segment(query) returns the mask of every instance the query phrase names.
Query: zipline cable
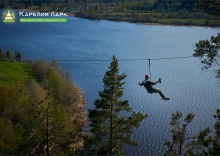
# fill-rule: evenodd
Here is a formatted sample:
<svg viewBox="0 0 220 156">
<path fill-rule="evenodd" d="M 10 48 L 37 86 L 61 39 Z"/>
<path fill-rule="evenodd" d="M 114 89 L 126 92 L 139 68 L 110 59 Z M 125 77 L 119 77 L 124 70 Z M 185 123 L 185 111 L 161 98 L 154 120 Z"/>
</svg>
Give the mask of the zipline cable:
<svg viewBox="0 0 220 156">
<path fill-rule="evenodd" d="M 149 66 L 148 64 L 149 71 L 149 75 L 150 81 L 152 76 L 151 74 L 151 70 L 150 65 L 151 67 L 151 62 L 149 61 L 154 60 L 164 60 L 179 59 L 184 59 L 193 57 L 195 56 L 179 56 L 181 57 L 177 56 L 179 57 L 170 57 L 156 58 L 146 59 L 148 58 L 143 59 L 145 58 L 141 59 L 118 59 L 118 61 L 144 61 L 148 60 Z M 103 62 L 108 61 L 108 62 L 112 60 L 108 60 L 96 59 L 97 60 L 87 59 L 83 60 L 79 59 L 71 59 L 67 60 L 61 59 L 56 59 L 58 60 L 55 59 L 55 61 L 65 62 Z M 49 61 L 54 61 L 54 60 L 46 60 Z M 36 60 L 39 61 L 44 61 L 42 60 Z M 27 61 L 22 61 L 25 62 L 29 62 Z"/>
<path fill-rule="evenodd" d="M 147 61 L 152 60 L 163 60 L 178 59 L 184 59 L 193 57 L 195 56 L 185 56 L 181 57 L 172 57 L 156 58 L 150 58 L 152 59 L 147 58 L 139 59 L 118 59 L 118 61 L 144 61 L 149 60 Z M 81 59 L 67 59 L 69 60 L 65 59 L 67 60 L 63 59 L 57 59 L 57 61 L 64 62 L 72 61 L 75 62 L 73 61 L 78 62 L 100 62 L 111 61 L 111 60 L 94 59 L 95 60 L 89 59 L 83 59 L 85 60 Z"/>
<path fill-rule="evenodd" d="M 149 61 L 154 60 L 164 60 L 179 59 L 184 59 L 193 57 L 195 56 L 183 56 L 179 57 L 168 57 L 160 58 L 144 59 L 120 59 L 122 60 L 118 59 L 118 61 L 144 61 L 148 60 L 149 76 L 150 81 L 152 77 L 151 70 L 151 62 Z M 78 60 L 74 59 L 76 60 L 72 59 L 74 60 L 59 60 L 57 61 L 64 62 L 70 61 L 81 62 L 91 62 L 91 61 L 95 62 L 99 62 L 108 61 L 108 62 L 112 60 L 97 60 L 99 59 L 95 60 Z"/>
<path fill-rule="evenodd" d="M 150 59 L 148 59 L 149 63 L 149 67 L 148 65 L 149 69 L 149 70 L 150 76 L 149 74 L 150 81 L 151 79 L 151 72 L 150 63 Z"/>
</svg>

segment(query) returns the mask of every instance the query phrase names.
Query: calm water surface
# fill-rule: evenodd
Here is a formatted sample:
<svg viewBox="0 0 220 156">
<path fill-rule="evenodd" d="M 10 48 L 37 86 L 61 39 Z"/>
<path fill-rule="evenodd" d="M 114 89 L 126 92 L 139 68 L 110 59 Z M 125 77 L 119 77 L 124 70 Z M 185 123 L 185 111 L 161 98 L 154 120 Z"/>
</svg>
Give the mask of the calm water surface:
<svg viewBox="0 0 220 156">
<path fill-rule="evenodd" d="M 195 43 L 202 39 L 209 39 L 211 35 L 215 35 L 220 32 L 219 28 L 192 27 L 178 26 L 157 26 L 106 21 L 93 21 L 79 18 L 69 17 L 67 23 L 4 23 L 0 22 L 0 47 L 4 50 L 10 49 L 21 52 L 25 58 L 53 60 L 53 59 L 92 60 L 110 60 L 113 54 L 120 60 L 150 58 L 158 58 L 184 56 L 190 56 L 194 53 Z M 169 138 L 170 123 L 171 114 L 179 110 L 185 115 L 191 112 L 195 112 L 196 116 L 189 128 L 189 135 L 195 134 L 200 130 L 208 126 L 212 127 L 214 120 L 212 116 L 217 108 L 220 108 L 219 84 L 219 80 L 214 78 L 214 74 L 211 71 L 205 72 L 201 70 L 200 59 L 196 58 L 189 58 L 185 59 L 159 60 L 151 60 L 152 79 L 156 81 L 160 76 L 163 83 L 156 85 L 172 100 L 164 102 L 157 94 L 148 95 L 144 88 L 136 84 L 144 79 L 144 75 L 148 73 L 148 61 L 119 61 L 120 73 L 127 73 L 126 83 L 124 87 L 124 99 L 127 99 L 134 111 L 139 111 L 150 116 L 142 122 L 140 128 L 134 131 L 133 138 L 139 142 L 139 146 L 134 148 L 127 147 L 126 150 L 130 155 L 158 155 L 162 149 L 164 140 Z M 97 92 L 103 89 L 102 78 L 109 65 L 110 61 L 61 61 L 61 67 L 71 71 L 74 82 L 84 91 L 87 103 L 87 109 L 94 108 L 93 103 L 99 97 Z"/>
</svg>

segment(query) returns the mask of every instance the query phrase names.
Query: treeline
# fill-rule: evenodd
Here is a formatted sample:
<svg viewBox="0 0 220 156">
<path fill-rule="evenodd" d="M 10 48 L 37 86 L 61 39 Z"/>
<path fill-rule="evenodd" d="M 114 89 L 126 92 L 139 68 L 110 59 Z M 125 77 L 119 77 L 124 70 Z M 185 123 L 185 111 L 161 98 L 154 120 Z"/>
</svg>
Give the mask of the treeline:
<svg viewBox="0 0 220 156">
<path fill-rule="evenodd" d="M 10 50 L 9 50 L 5 52 L 1 50 L 3 49 L 0 49 L 0 61 L 6 61 L 17 62 L 21 62 L 22 58 L 22 56 L 20 52 L 14 52 Z"/>
<path fill-rule="evenodd" d="M 42 61 L 30 61 L 29 59 L 28 64 L 37 74 L 36 79 L 31 79 L 28 83 L 18 82 L 13 82 L 10 84 L 0 84 L 0 141 L 0 155 L 41 155 L 45 154 L 62 155 L 73 155 L 81 152 L 84 143 L 82 137 L 84 135 L 82 132 L 82 128 L 85 124 L 86 120 L 85 109 L 85 102 L 82 91 L 72 83 L 69 72 L 65 72 L 60 69 L 57 61 L 50 62 Z"/>
<path fill-rule="evenodd" d="M 156 11 L 160 12 L 165 11 L 178 11 L 182 10 L 193 11 L 198 11 L 197 4 L 198 6 L 198 0 L 144 0 L 82 0 L 29 0 L 0 0 L 0 7 L 4 8 L 6 7 L 21 8 L 25 9 L 31 6 L 36 6 L 40 8 L 45 8 L 43 7 L 52 8 L 56 8 L 63 9 L 67 8 L 76 9 L 76 8 L 81 9 L 85 9 L 106 10 L 110 10 L 114 9 L 114 11 L 124 12 L 125 11 Z"/>
<path fill-rule="evenodd" d="M 125 21 L 137 23 L 137 22 L 144 23 L 157 23 L 161 24 L 182 25 L 192 25 L 213 26 L 220 26 L 220 21 L 219 17 L 215 16 L 212 16 L 205 13 L 199 12 L 201 13 L 195 12 L 190 12 L 182 10 L 183 11 L 173 12 L 161 12 L 163 13 L 153 11 L 155 12 L 140 13 L 136 12 L 129 13 L 129 12 L 125 13 L 121 13 L 115 12 L 116 13 L 101 12 L 93 10 L 86 9 L 81 11 L 80 11 L 75 14 L 78 17 L 96 20 L 104 19 L 106 20 L 121 21 Z"/>
<path fill-rule="evenodd" d="M 189 1 L 181 0 L 171 0 L 167 1 L 161 0 L 148 0 L 130 1 L 126 1 L 120 1 L 96 2 L 91 2 L 86 4 L 86 7 L 82 8 L 77 12 L 76 11 L 76 16 L 84 18 L 95 19 L 103 19 L 121 21 L 125 21 L 147 23 L 173 24 L 176 25 L 193 25 L 216 26 L 220 26 L 220 17 L 214 15 L 209 11 L 201 9 L 205 4 L 196 0 Z M 215 0 L 210 0 L 207 5 L 214 6 L 216 8 L 220 7 L 220 2 Z"/>
<path fill-rule="evenodd" d="M 183 9 L 192 10 L 194 10 L 196 6 L 197 0 L 186 1 L 184 0 L 171 0 L 167 1 L 161 0 L 82 0 L 84 1 L 78 0 L 58 0 L 54 1 L 46 0 L 29 0 L 31 1 L 25 0 L 19 0 L 15 1 L 11 0 L 1 0 L 0 2 L 0 6 L 3 7 L 11 6 L 14 7 L 23 7 L 34 6 L 47 7 L 45 6 L 52 7 L 57 7 L 61 8 L 66 7 L 73 7 L 71 8 L 82 7 L 86 8 L 88 7 L 90 8 L 95 7 L 101 9 L 103 9 L 113 7 L 117 8 L 119 10 L 127 9 L 132 10 L 166 10 L 175 11 Z"/>
<path fill-rule="evenodd" d="M 187 10 L 189 11 L 196 10 L 197 0 L 185 1 L 187 0 L 166 0 L 168 1 L 162 0 L 113 0 L 105 1 L 101 0 L 97 0 L 95 1 L 84 1 L 86 5 L 87 8 L 94 9 L 99 9 L 101 10 L 114 8 L 115 12 L 116 11 L 122 12 L 127 10 L 144 11 L 153 11 L 151 10 L 160 11 L 165 11 L 163 10 L 170 11 Z"/>
<path fill-rule="evenodd" d="M 34 9 L 51 10 L 71 10 L 74 8 L 79 8 L 82 4 L 83 6 L 84 2 L 79 0 L 15 0 L 17 1 L 11 0 L 0 0 L 0 8 L 8 8 L 8 7 L 16 9 Z"/>
</svg>

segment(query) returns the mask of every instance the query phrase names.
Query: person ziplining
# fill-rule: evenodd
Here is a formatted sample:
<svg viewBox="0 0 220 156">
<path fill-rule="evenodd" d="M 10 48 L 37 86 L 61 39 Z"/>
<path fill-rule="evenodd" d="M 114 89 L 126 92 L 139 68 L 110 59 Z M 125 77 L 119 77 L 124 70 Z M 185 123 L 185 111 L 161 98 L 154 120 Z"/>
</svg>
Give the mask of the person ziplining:
<svg viewBox="0 0 220 156">
<path fill-rule="evenodd" d="M 155 88 L 153 88 L 153 85 L 156 85 L 157 83 L 161 83 L 161 78 L 157 79 L 159 80 L 155 82 L 151 82 L 149 79 L 149 75 L 145 75 L 145 79 L 141 84 L 139 81 L 138 85 L 143 86 L 145 87 L 149 94 L 150 93 L 159 93 L 159 94 L 162 98 L 162 100 L 168 100 L 171 98 L 165 97 L 165 96 L 161 91 Z"/>
</svg>

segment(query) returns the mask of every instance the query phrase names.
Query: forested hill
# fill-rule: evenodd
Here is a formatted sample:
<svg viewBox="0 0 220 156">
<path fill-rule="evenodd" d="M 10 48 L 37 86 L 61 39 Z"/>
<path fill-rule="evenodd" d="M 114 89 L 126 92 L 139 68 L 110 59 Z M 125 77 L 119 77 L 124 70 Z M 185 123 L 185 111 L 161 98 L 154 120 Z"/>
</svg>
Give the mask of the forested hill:
<svg viewBox="0 0 220 156">
<path fill-rule="evenodd" d="M 175 25 L 191 25 L 214 26 L 220 26 L 220 15 L 213 15 L 213 10 L 216 8 L 220 8 L 220 1 L 216 0 L 203 1 L 201 0 L 15 0 L 0 0 L 0 8 L 8 8 L 25 9 L 47 11 L 60 11 L 69 12 L 69 14 L 84 18 L 93 19 L 102 19 L 120 21 L 148 23 L 170 24 Z M 205 6 L 209 6 L 209 11 L 201 9 L 201 5 Z"/>
<path fill-rule="evenodd" d="M 45 7 L 54 8 L 70 8 L 68 9 L 77 8 L 82 8 L 93 7 L 93 6 L 97 8 L 99 7 L 103 9 L 106 8 L 116 7 L 119 9 L 141 10 L 164 10 L 177 11 L 182 9 L 191 10 L 195 10 L 197 2 L 197 0 L 15 0 L 17 1 L 11 0 L 0 0 L 0 7 L 5 7 L 10 6 L 16 8 L 23 8 L 33 6 Z"/>
<path fill-rule="evenodd" d="M 10 51 L 4 52 L 0 49 L 0 128 L 0 155 L 43 155 L 51 153 L 55 155 L 74 155 L 80 152 L 83 146 L 82 129 L 86 122 L 85 105 L 85 101 L 82 93 L 79 88 L 72 83 L 69 72 L 66 72 L 60 69 L 57 61 L 50 62 L 42 61 L 26 61 L 26 63 L 22 63 L 14 53 Z"/>
</svg>

